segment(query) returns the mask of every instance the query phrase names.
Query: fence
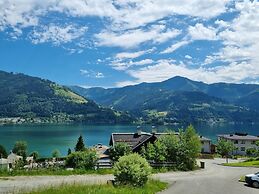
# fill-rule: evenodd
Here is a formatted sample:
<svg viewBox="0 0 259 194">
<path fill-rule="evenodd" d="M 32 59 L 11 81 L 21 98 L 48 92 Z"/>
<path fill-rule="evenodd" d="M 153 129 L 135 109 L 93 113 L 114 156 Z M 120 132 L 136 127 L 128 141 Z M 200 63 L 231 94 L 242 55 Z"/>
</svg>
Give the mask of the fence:
<svg viewBox="0 0 259 194">
<path fill-rule="evenodd" d="M 113 166 L 111 161 L 106 160 L 104 161 L 98 161 L 96 165 L 96 168 L 99 169 L 103 169 L 112 168 L 112 166 Z"/>
<path fill-rule="evenodd" d="M 175 166 L 176 163 L 174 162 L 160 162 L 148 161 L 151 167 L 157 168 L 160 167 L 171 167 Z"/>
</svg>

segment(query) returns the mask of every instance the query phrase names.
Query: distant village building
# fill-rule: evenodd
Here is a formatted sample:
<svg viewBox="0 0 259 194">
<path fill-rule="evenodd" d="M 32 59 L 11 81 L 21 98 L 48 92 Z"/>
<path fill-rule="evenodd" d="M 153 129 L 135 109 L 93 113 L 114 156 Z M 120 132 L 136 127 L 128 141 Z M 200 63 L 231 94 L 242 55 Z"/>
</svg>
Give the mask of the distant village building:
<svg viewBox="0 0 259 194">
<path fill-rule="evenodd" d="M 9 163 L 9 167 L 12 168 L 16 165 L 15 164 L 18 160 L 22 160 L 23 158 L 23 157 L 13 153 L 12 151 L 8 156 L 7 158 Z"/>
<path fill-rule="evenodd" d="M 246 155 L 246 150 L 250 148 L 254 148 L 257 149 L 256 142 L 257 141 L 259 141 L 259 137 L 251 135 L 240 133 L 237 133 L 233 134 L 224 134 L 218 135 L 218 140 L 224 139 L 225 140 L 233 142 L 236 148 L 234 152 L 232 153 L 235 155 Z"/>
<path fill-rule="evenodd" d="M 212 153 L 211 147 L 212 147 L 211 141 L 212 140 L 203 136 L 200 136 L 201 146 L 201 153 Z"/>
<path fill-rule="evenodd" d="M 99 158 L 97 162 L 97 166 L 95 167 L 100 168 L 112 168 L 112 164 L 109 156 L 109 147 L 101 144 L 102 143 L 98 143 L 98 144 L 94 146 L 94 148 L 96 151 L 98 155 L 98 159 Z"/>
<path fill-rule="evenodd" d="M 9 164 L 8 159 L 0 158 L 0 170 L 9 170 Z"/>
<path fill-rule="evenodd" d="M 131 147 L 133 152 L 138 152 L 141 150 L 142 146 L 146 146 L 148 143 L 152 143 L 153 144 L 156 140 L 162 136 L 171 134 L 169 133 L 160 133 L 154 132 L 150 133 L 139 131 L 135 133 L 112 133 L 110 139 L 109 145 L 112 146 L 113 146 L 117 143 L 121 142 L 126 143 Z M 205 137 L 201 136 L 200 137 L 201 142 L 202 146 L 201 151 L 203 153 L 211 153 L 211 140 Z M 174 135 L 179 135 L 179 133 L 174 133 Z"/>
<path fill-rule="evenodd" d="M 105 159 L 109 158 L 109 147 L 101 144 L 102 143 L 98 143 L 98 144 L 94 146 L 94 148 L 96 151 L 98 155 L 99 159 Z"/>
</svg>

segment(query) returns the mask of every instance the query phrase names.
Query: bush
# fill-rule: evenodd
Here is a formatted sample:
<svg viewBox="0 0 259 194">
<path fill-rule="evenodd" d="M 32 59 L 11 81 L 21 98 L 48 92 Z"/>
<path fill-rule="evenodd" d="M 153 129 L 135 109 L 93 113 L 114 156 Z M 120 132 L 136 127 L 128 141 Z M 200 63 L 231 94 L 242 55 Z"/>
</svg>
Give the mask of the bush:
<svg viewBox="0 0 259 194">
<path fill-rule="evenodd" d="M 198 158 L 200 153 L 201 147 L 200 139 L 196 132 L 194 128 L 191 125 L 186 128 L 185 132 L 181 130 L 179 135 L 177 136 L 173 133 L 165 135 L 160 138 L 153 144 L 147 144 L 146 148 L 143 147 L 141 150 L 141 155 L 148 160 L 150 160 L 158 163 L 163 162 L 167 162 L 174 163 L 173 168 L 180 170 L 191 170 L 195 169 L 196 163 L 196 158 Z"/>
<path fill-rule="evenodd" d="M 57 149 L 56 149 L 52 151 L 52 156 L 53 158 L 57 158 L 61 156 L 61 154 L 59 150 Z"/>
<path fill-rule="evenodd" d="M 247 156 L 251 156 L 249 157 L 253 156 L 256 156 L 257 152 L 256 148 L 248 148 L 246 151 Z"/>
<path fill-rule="evenodd" d="M 165 145 L 158 140 L 154 144 L 148 143 L 146 148 L 144 147 L 142 147 L 141 154 L 143 157 L 150 161 L 158 162 L 162 162 L 166 160 L 166 156 L 167 154 Z"/>
<path fill-rule="evenodd" d="M 27 151 L 27 142 L 25 141 L 17 141 L 14 146 L 13 151 L 12 149 L 13 153 L 14 153 L 18 155 L 23 157 L 24 162 L 26 161 Z"/>
<path fill-rule="evenodd" d="M 74 152 L 67 156 L 66 161 L 66 163 L 65 161 L 67 167 L 82 169 L 94 169 L 95 166 L 97 162 L 98 158 L 96 152 L 91 150 L 86 150 L 88 151 L 78 152 Z"/>
<path fill-rule="evenodd" d="M 137 186 L 139 187 L 145 185 L 148 180 L 148 176 L 151 174 L 151 168 L 148 162 L 138 154 L 131 154 L 123 156 L 115 163 L 114 168 L 115 183 L 119 185 L 126 185 Z"/>
<path fill-rule="evenodd" d="M 31 158 L 32 156 L 34 160 L 40 159 L 39 158 L 39 153 L 36 151 L 34 151 L 30 154 Z"/>
<path fill-rule="evenodd" d="M 4 146 L 0 145 L 0 158 L 7 158 L 8 155 L 6 149 L 5 150 Z"/>
<path fill-rule="evenodd" d="M 115 162 L 119 160 L 118 159 L 122 156 L 127 155 L 131 153 L 132 153 L 132 151 L 130 147 L 127 143 L 117 143 L 112 147 L 110 148 L 109 153 L 110 159 Z"/>
</svg>

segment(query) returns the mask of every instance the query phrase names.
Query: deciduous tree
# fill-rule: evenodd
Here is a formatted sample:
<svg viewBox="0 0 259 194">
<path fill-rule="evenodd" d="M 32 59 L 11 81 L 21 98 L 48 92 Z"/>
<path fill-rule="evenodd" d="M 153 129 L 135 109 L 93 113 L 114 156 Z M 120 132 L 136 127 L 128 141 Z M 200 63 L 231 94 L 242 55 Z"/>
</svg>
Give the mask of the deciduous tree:
<svg viewBox="0 0 259 194">
<path fill-rule="evenodd" d="M 228 164 L 228 159 L 230 155 L 231 155 L 235 148 L 234 144 L 233 143 L 233 142 L 222 139 L 218 141 L 217 148 L 217 153 L 221 155 L 222 157 L 226 157 L 226 161 Z"/>
</svg>

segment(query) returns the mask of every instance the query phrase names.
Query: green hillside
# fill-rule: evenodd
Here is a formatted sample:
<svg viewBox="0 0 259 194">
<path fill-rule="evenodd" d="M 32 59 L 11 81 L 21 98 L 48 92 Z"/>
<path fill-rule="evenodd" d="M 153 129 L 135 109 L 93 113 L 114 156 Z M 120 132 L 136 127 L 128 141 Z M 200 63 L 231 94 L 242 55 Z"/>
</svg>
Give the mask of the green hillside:
<svg viewBox="0 0 259 194">
<path fill-rule="evenodd" d="M 69 88 L 61 86 L 55 83 L 50 81 L 21 74 L 17 74 L 0 71 L 0 89 L 1 93 L 0 98 L 0 122 L 6 122 L 12 118 L 19 118 L 19 122 L 74 122 L 72 121 L 91 123 L 127 123 L 132 121 L 131 117 L 124 113 L 114 111 L 108 108 L 104 108 L 99 106 L 91 100 L 87 100 L 83 97 L 71 91 Z"/>
<path fill-rule="evenodd" d="M 120 88 L 112 88 L 108 89 L 100 88 L 93 88 L 85 89 L 75 86 L 69 87 L 74 91 L 102 105 L 113 108 L 118 110 L 129 111 L 133 114 L 141 118 L 144 122 L 161 124 L 165 123 L 186 122 L 190 123 L 195 122 L 259 122 L 259 98 L 258 98 L 259 85 L 217 83 L 219 84 L 207 84 L 190 80 L 182 77 L 175 77 L 165 81 L 154 83 L 142 83 L 137 85 Z"/>
</svg>

